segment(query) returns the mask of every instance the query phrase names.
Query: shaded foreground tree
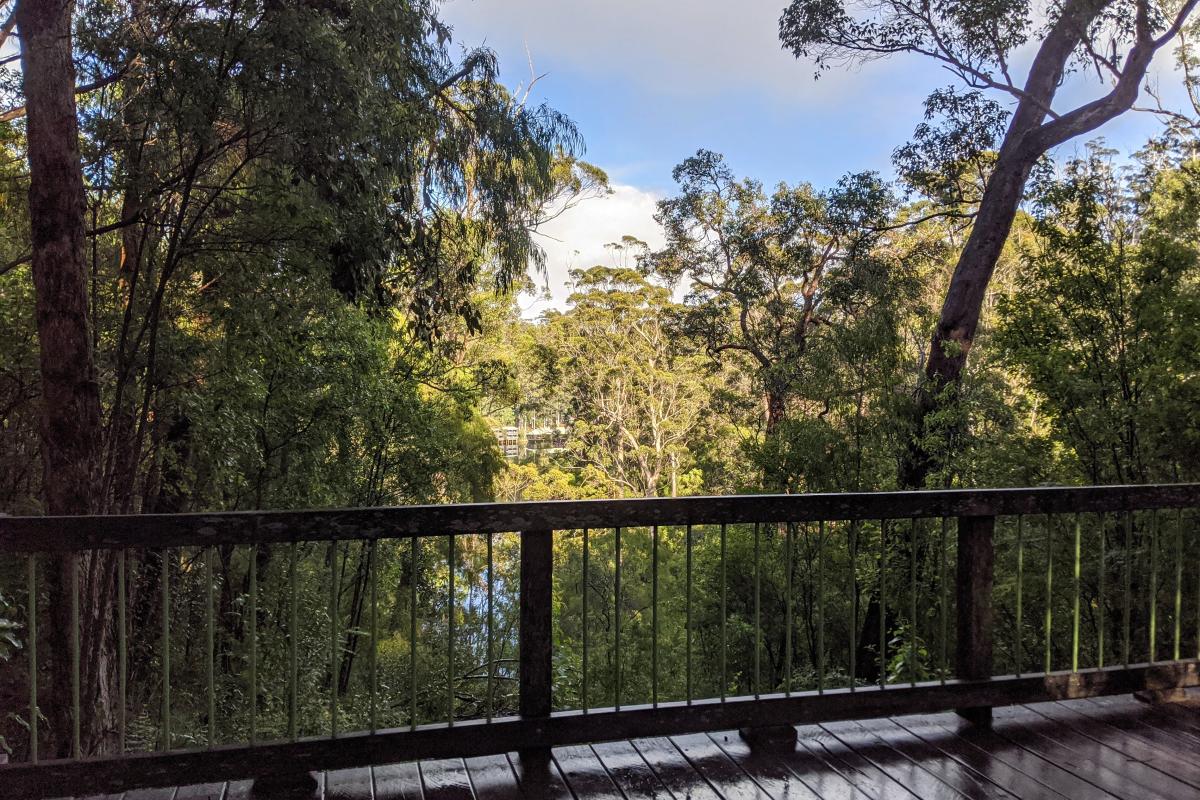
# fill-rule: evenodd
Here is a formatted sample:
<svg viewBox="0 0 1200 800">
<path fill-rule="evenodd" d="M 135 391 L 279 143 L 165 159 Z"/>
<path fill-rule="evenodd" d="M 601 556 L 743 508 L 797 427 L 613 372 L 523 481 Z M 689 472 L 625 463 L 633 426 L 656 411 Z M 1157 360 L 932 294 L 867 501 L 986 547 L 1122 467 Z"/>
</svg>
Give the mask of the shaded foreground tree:
<svg viewBox="0 0 1200 800">
<path fill-rule="evenodd" d="M 0 473 L 41 472 L 1 500 L 2 508 L 73 514 L 484 498 L 495 464 L 474 454 L 491 454 L 492 437 L 449 392 L 422 391 L 421 381 L 455 385 L 452 336 L 479 326 L 476 296 L 481 288 L 507 289 L 542 257 L 533 235 L 552 205 L 598 189 L 604 175 L 573 157 L 580 139 L 569 119 L 502 86 L 493 54 L 480 48 L 457 58 L 433 5 L 419 0 L 372 3 L 180 2 L 176 0 L 88 3 L 53 1 L 17 5 L 22 71 L 0 62 L 4 146 L 17 158 L 27 154 L 30 170 L 8 182 L 13 191 L 29 190 L 30 232 L 0 273 L 23 291 L 0 299 L 34 296 L 41 371 L 5 352 L 23 390 L 17 402 L 40 406 L 39 450 L 7 446 L 27 432 L 4 426 L 5 451 L 25 460 L 0 466 Z M 41 752 L 69 753 L 76 724 L 81 752 L 105 751 L 115 738 L 114 564 L 99 559 L 41 565 L 46 635 Z M 71 719 L 71 595 L 78 583 L 81 623 L 81 717 Z M 158 614 L 147 602 L 159 573 L 157 557 L 131 567 L 133 613 Z M 240 625 L 219 635 L 241 641 Z"/>
<path fill-rule="evenodd" d="M 100 403 L 88 309 L 88 277 L 85 259 L 85 199 L 77 123 L 71 29 L 74 4 L 68 0 L 17 3 L 14 14 L 20 38 L 28 137 L 30 238 L 41 378 L 41 450 L 45 511 L 57 515 L 79 515 L 96 511 L 94 486 L 101 444 Z M 74 721 L 76 746 L 95 747 L 111 732 L 111 697 L 116 685 L 110 626 L 112 556 L 102 553 L 85 556 L 65 555 L 47 565 L 47 598 L 53 622 L 49 629 L 51 694 L 47 704 L 57 755 L 68 756 L 73 742 L 66 734 Z M 82 593 L 81 670 L 77 701 L 96 711 L 83 726 L 71 717 L 72 692 L 69 632 L 72 626 L 72 601 Z"/>
<path fill-rule="evenodd" d="M 987 288 L 1022 200 L 1031 170 L 1050 149 L 1095 129 L 1133 107 L 1153 56 L 1179 33 L 1198 1 L 1163 3 L 1147 0 L 1067 0 L 1051 3 L 1044 22 L 1037 20 L 1031 4 L 1017 0 L 983 3 L 956 1 L 911 3 L 900 0 L 795 0 L 783 13 L 780 23 L 781 42 L 798 57 L 813 57 L 819 71 L 837 63 L 859 62 L 905 52 L 938 60 L 977 96 L 984 90 L 1000 92 L 1016 102 L 981 196 L 974 225 L 955 267 L 933 335 L 923 377 L 916 388 L 911 414 L 911 433 L 898 476 L 900 487 L 921 488 L 941 466 L 926 443 L 926 436 L 945 412 L 954 408 L 956 393 L 977 329 Z M 1065 77 L 1074 69 L 1093 69 L 1110 80 L 1112 89 L 1100 97 L 1067 110 L 1055 110 L 1054 102 Z M 1014 80 L 1011 67 L 1018 50 L 1041 37 L 1023 86 Z"/>
</svg>

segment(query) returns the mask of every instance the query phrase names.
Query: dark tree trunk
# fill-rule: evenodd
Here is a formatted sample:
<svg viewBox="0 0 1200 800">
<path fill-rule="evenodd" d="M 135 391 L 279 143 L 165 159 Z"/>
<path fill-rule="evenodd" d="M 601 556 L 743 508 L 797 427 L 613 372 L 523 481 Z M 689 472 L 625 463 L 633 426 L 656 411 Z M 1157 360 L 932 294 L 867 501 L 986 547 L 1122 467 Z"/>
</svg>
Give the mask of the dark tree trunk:
<svg viewBox="0 0 1200 800">
<path fill-rule="evenodd" d="M 1002 156 L 988 182 L 976 221 L 953 274 L 929 350 L 924 379 L 915 392 L 912 430 L 902 462 L 898 482 L 900 488 L 924 489 L 931 474 L 943 467 L 948 454 L 931 452 L 927 438 L 931 431 L 929 423 L 935 412 L 956 406 L 958 389 L 978 327 L 989 282 L 1005 245 L 1022 198 L 1025 184 L 1034 162 L 1017 154 L 1006 158 Z M 949 440 L 957 439 L 949 429 Z"/>
<path fill-rule="evenodd" d="M 75 71 L 72 59 L 71 16 L 74 4 L 68 0 L 26 1 L 16 6 L 26 107 L 30 181 L 29 206 L 36 319 L 40 349 L 42 411 L 41 434 L 45 512 L 58 515 L 88 514 L 97 510 L 95 485 L 101 444 L 100 406 L 88 307 L 88 273 L 85 252 L 85 200 L 75 102 Z M 80 702 L 87 711 L 80 720 L 81 746 L 86 752 L 101 749 L 112 733 L 113 660 L 110 606 L 114 573 L 111 554 L 61 557 L 47 567 L 47 588 L 52 620 L 49 630 L 52 693 L 46 713 L 52 730 L 53 751 L 62 756 L 71 752 L 71 638 L 73 581 L 78 580 L 80 618 Z"/>
</svg>

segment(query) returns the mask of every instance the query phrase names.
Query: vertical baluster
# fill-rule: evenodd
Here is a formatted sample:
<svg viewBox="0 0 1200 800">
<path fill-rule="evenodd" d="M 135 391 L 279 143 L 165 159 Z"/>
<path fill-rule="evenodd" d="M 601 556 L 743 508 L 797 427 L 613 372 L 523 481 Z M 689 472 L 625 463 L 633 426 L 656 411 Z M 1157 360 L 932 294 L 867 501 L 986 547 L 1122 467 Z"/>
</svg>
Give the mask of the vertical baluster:
<svg viewBox="0 0 1200 800">
<path fill-rule="evenodd" d="M 879 592 L 879 608 L 880 620 L 878 649 L 879 657 L 879 685 L 882 689 L 886 686 L 887 672 L 886 647 L 887 642 L 886 589 L 887 545 L 887 520 L 880 520 L 880 543 L 878 584 Z"/>
<path fill-rule="evenodd" d="M 410 615 L 409 623 L 410 643 L 409 653 L 410 683 L 410 727 L 415 729 L 417 725 L 417 637 L 418 633 L 417 622 L 417 586 L 419 543 L 418 537 L 415 535 L 410 538 Z"/>
<path fill-rule="evenodd" d="M 454 675 L 455 665 L 455 565 L 456 538 L 452 533 L 448 537 L 448 630 L 447 675 L 448 693 L 447 704 L 447 723 L 452 726 L 454 722 L 455 690 L 455 679 Z"/>
<path fill-rule="evenodd" d="M 29 691 L 29 747 L 30 759 L 34 764 L 39 761 L 38 662 L 37 657 L 38 615 L 37 554 L 32 552 L 27 559 L 27 617 L 28 639 Z M 122 744 L 124 730 L 122 726 Z"/>
<path fill-rule="evenodd" d="M 582 604 L 582 674 L 581 703 L 585 713 L 589 708 L 589 589 L 590 567 L 590 530 L 584 527 L 583 532 L 582 559 L 582 584 L 581 588 Z"/>
<path fill-rule="evenodd" d="M 825 629 L 825 533 L 825 521 L 818 521 L 818 562 L 817 566 L 818 582 L 817 607 L 818 615 L 817 640 L 818 674 L 818 692 L 823 693 L 825 686 L 825 645 L 824 641 Z"/>
<path fill-rule="evenodd" d="M 160 555 L 162 595 L 161 615 L 162 619 L 161 645 L 162 649 L 161 657 L 163 682 L 162 697 L 162 736 L 161 747 L 165 752 L 171 749 L 171 728 L 170 711 L 171 707 L 170 682 L 171 675 L 170 654 L 170 561 L 169 552 L 164 550 Z M 75 703 L 78 709 L 78 697 Z"/>
<path fill-rule="evenodd" d="M 289 544 L 289 623 L 288 627 L 289 649 L 289 677 L 288 734 L 290 740 L 295 741 L 298 735 L 298 643 L 299 639 L 298 608 L 298 544 L 294 541 Z"/>
<path fill-rule="evenodd" d="M 1183 542 L 1182 509 L 1178 509 L 1176 517 L 1175 583 L 1173 659 L 1177 661 L 1181 659 L 1181 628 L 1183 586 Z"/>
<path fill-rule="evenodd" d="M 340 592 L 339 551 L 336 540 L 330 543 L 330 564 L 331 572 L 329 605 L 330 627 L 330 694 L 329 698 L 330 720 L 330 737 L 336 737 L 338 730 L 338 688 L 339 676 L 338 672 L 340 643 L 339 614 Z"/>
<path fill-rule="evenodd" d="M 755 522 L 753 535 L 754 555 L 754 658 L 753 691 L 756 697 L 760 694 L 761 663 L 761 582 L 760 549 L 760 524 Z"/>
<path fill-rule="evenodd" d="M 941 523 L 939 570 L 939 588 L 940 592 L 939 605 L 940 630 L 939 634 L 940 644 L 939 664 L 940 668 L 940 681 L 944 685 L 948 671 L 948 627 L 949 585 L 946 566 L 948 555 L 948 546 L 949 518 L 943 516 Z"/>
<path fill-rule="evenodd" d="M 1151 510 L 1151 550 L 1150 554 L 1151 568 L 1149 595 L 1149 662 L 1154 663 L 1157 659 L 1157 602 L 1158 580 L 1158 538 L 1159 516 L 1157 510 Z"/>
<path fill-rule="evenodd" d="M 917 618 L 917 567 L 917 542 L 919 534 L 918 519 L 912 518 L 910 528 L 910 542 L 909 546 L 910 554 L 910 641 L 909 645 L 910 675 L 910 684 L 915 686 L 917 682 L 916 661 L 916 644 L 919 628 Z"/>
<path fill-rule="evenodd" d="M 1072 637 L 1072 672 L 1078 672 L 1080 632 L 1081 568 L 1081 527 L 1079 514 L 1077 512 L 1074 516 L 1074 562 L 1073 579 L 1074 587 Z"/>
<path fill-rule="evenodd" d="M 790 695 L 792 690 L 793 656 L 793 553 L 795 522 L 786 522 L 786 545 L 785 567 L 786 572 L 785 587 L 785 686 L 785 694 Z M 807 522 L 804 530 L 807 534 Z"/>
<path fill-rule="evenodd" d="M 659 529 L 656 524 L 652 529 L 652 595 L 651 622 L 652 626 L 651 637 L 652 652 L 651 677 L 651 699 L 654 706 L 658 706 L 658 589 Z"/>
<path fill-rule="evenodd" d="M 489 532 L 486 538 L 487 580 L 487 656 L 488 668 L 486 692 L 487 696 L 487 706 L 486 719 L 491 722 L 494 711 L 494 568 L 494 534 Z"/>
<path fill-rule="evenodd" d="M 72 703 L 72 755 L 77 759 L 81 757 L 80 734 L 80 718 L 81 714 L 80 693 L 79 590 L 78 564 L 79 554 L 72 552 L 66 557 L 70 559 L 71 615 L 71 661 L 72 677 L 71 681 Z"/>
<path fill-rule="evenodd" d="M 1131 640 L 1131 618 L 1132 576 L 1131 572 L 1132 562 L 1132 515 L 1129 511 L 1124 514 L 1125 528 L 1124 555 L 1123 627 L 1122 662 L 1127 669 L 1130 662 Z"/>
<path fill-rule="evenodd" d="M 992 602 L 994 583 L 994 538 L 995 516 L 960 516 L 957 521 L 957 546 L 956 569 L 957 604 L 956 675 L 960 680 L 977 681 L 990 679 L 994 670 L 994 653 L 993 634 L 994 610 Z M 987 726 L 991 724 L 992 711 L 989 706 L 975 706 L 956 709 L 957 713 L 975 725 Z"/>
<path fill-rule="evenodd" d="M 207 747 L 212 748 L 216 740 L 215 729 L 216 706 L 215 697 L 215 624 L 213 574 L 212 566 L 215 559 L 215 547 L 206 548 L 204 577 L 205 583 L 205 595 L 206 635 L 205 650 L 206 662 L 205 666 L 207 710 Z"/>
<path fill-rule="evenodd" d="M 127 551 L 123 547 L 118 553 L 118 606 L 117 610 L 118 646 L 118 754 L 124 754 L 126 750 L 127 728 L 128 656 L 127 585 Z"/>
<path fill-rule="evenodd" d="M 1053 576 L 1053 528 L 1052 521 L 1048 516 L 1043 519 L 1046 532 L 1046 565 L 1045 588 L 1044 633 L 1044 672 L 1050 672 L 1052 664 L 1052 627 L 1053 621 L 1052 598 Z"/>
<path fill-rule="evenodd" d="M 850 521 L 849 546 L 850 607 L 849 644 L 848 654 L 849 676 L 849 688 L 852 693 L 856 690 L 857 675 L 856 671 L 858 610 L 858 601 L 859 589 L 857 579 L 857 551 L 858 521 Z"/>
<path fill-rule="evenodd" d="M 693 698 L 692 661 L 692 606 L 693 582 L 692 578 L 693 566 L 693 546 L 692 527 L 689 523 L 685 530 L 685 546 L 686 562 L 685 566 L 686 600 L 686 606 L 685 623 L 686 627 L 685 656 L 685 686 L 687 703 L 691 702 Z"/>
<path fill-rule="evenodd" d="M 378 540 L 372 537 L 368 543 L 369 592 L 370 600 L 370 632 L 371 648 L 368 653 L 369 661 L 369 714 L 370 732 L 375 733 L 378 728 L 378 641 L 379 637 L 378 618 L 378 580 L 377 576 Z M 490 623 L 489 625 L 489 665 L 490 663 Z"/>
<path fill-rule="evenodd" d="M 1196 608 L 1195 612 L 1196 618 L 1195 622 L 1196 636 L 1196 658 L 1200 660 L 1200 559 L 1196 559 L 1197 568 L 1196 569 Z"/>
<path fill-rule="evenodd" d="M 552 606 L 553 602 L 553 530 L 525 530 L 521 535 L 519 596 L 520 600 L 519 619 L 519 713 L 525 719 L 544 719 L 550 717 L 553 706 L 552 640 L 553 636 Z M 522 758 L 533 758 L 543 765 L 548 764 L 550 755 L 547 749 L 535 749 L 522 752 Z"/>
<path fill-rule="evenodd" d="M 618 526 L 615 530 L 615 562 L 614 585 L 614 603 L 615 607 L 614 620 L 614 663 L 615 667 L 614 684 L 614 707 L 619 710 L 621 703 L 621 680 L 622 674 L 621 647 L 621 561 L 622 529 Z"/>
<path fill-rule="evenodd" d="M 1018 515 L 1017 522 L 1016 575 L 1014 665 L 1014 672 L 1019 677 L 1022 673 L 1023 639 L 1023 588 L 1024 556 L 1024 515 Z"/>
<path fill-rule="evenodd" d="M 251 546 L 249 553 L 249 603 L 248 622 L 250 697 L 249 726 L 250 744 L 257 743 L 257 588 L 257 567 L 258 547 L 257 543 Z"/>
<path fill-rule="evenodd" d="M 727 577 L 727 529 L 726 524 L 722 522 L 720 530 L 720 564 L 721 586 L 720 643 L 720 675 L 721 679 L 720 696 L 723 701 L 727 697 L 727 590 L 728 586 Z"/>
<path fill-rule="evenodd" d="M 1100 565 L 1098 579 L 1098 633 L 1097 637 L 1098 667 L 1104 667 L 1105 663 L 1106 606 L 1107 602 L 1106 588 L 1107 574 L 1107 523 L 1106 516 L 1102 514 L 1098 516 L 1100 524 L 1099 528 L 1100 536 L 1099 557 Z"/>
</svg>

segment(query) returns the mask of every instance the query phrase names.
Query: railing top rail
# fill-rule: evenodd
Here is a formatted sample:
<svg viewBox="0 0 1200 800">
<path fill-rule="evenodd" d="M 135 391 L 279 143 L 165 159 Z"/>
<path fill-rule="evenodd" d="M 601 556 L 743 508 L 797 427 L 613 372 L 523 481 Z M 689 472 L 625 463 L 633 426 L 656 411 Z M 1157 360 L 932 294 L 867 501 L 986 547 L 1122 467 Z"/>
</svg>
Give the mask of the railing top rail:
<svg viewBox="0 0 1200 800">
<path fill-rule="evenodd" d="M 416 535 L 449 535 L 591 528 L 791 522 L 1101 512 L 1200 507 L 1200 484 L 1168 484 L 1164 485 L 975 489 L 784 495 L 739 495 L 700 497 L 461 504 L 295 511 L 262 511 L 62 517 L 0 517 L 0 551 L 46 552 L 133 547 L 151 548 L 406 537 Z"/>
</svg>

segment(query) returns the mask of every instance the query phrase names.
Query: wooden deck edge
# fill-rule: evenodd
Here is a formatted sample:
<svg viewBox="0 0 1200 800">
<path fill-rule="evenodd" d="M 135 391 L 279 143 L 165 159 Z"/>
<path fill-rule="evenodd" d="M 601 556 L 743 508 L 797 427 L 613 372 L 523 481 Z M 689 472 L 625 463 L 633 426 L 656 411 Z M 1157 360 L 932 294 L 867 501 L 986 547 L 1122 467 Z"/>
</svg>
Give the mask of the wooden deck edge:
<svg viewBox="0 0 1200 800">
<path fill-rule="evenodd" d="M 230 746 L 204 750 L 0 765 L 0 784 L 6 796 L 34 799 L 67 795 L 116 792 L 130 789 L 247 779 L 299 771 L 330 770 L 424 759 L 479 756 L 553 746 L 741 728 L 801 724 L 941 712 L 964 707 L 998 706 L 1200 686 L 1200 661 L 1192 660 L 1068 672 L 998 677 L 989 680 L 919 683 L 915 685 L 834 690 L 698 701 L 557 713 L 542 719 L 504 718 L 427 726 L 251 746 Z"/>
</svg>

